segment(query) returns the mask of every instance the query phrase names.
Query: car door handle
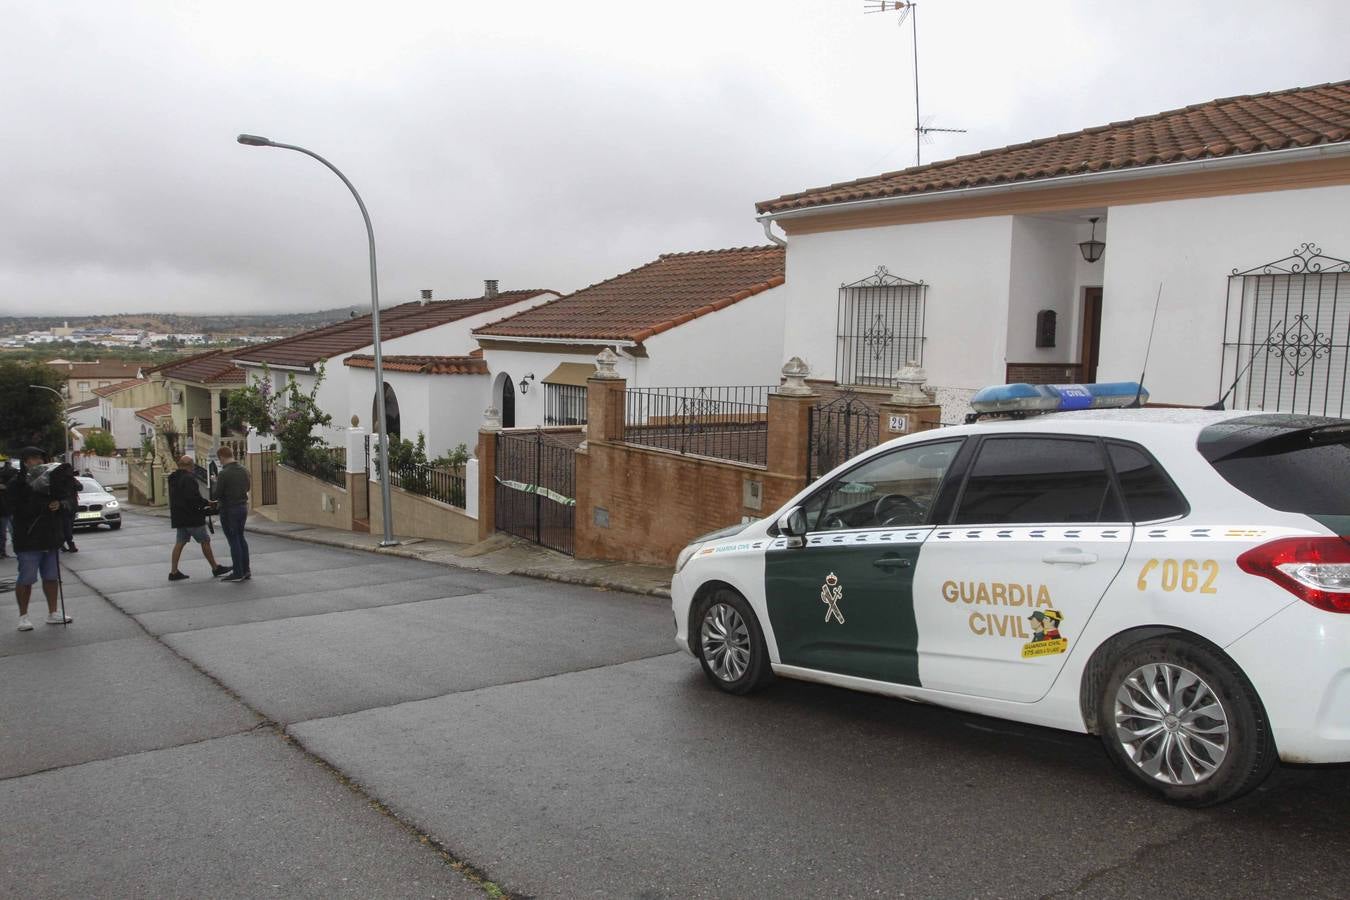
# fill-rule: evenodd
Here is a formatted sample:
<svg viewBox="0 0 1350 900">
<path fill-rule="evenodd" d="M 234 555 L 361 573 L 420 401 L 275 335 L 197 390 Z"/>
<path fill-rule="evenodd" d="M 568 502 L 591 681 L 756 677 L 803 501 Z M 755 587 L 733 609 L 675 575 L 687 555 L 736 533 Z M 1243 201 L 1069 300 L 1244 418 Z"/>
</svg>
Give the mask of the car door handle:
<svg viewBox="0 0 1350 900">
<path fill-rule="evenodd" d="M 910 559 L 897 556 L 886 556 L 873 561 L 873 566 L 884 569 L 905 568 L 911 567 L 912 563 Z"/>
<path fill-rule="evenodd" d="M 1071 548 L 1047 553 L 1043 558 L 1043 562 L 1051 564 L 1060 564 L 1080 566 L 1089 565 L 1098 561 L 1098 555 Z"/>
</svg>

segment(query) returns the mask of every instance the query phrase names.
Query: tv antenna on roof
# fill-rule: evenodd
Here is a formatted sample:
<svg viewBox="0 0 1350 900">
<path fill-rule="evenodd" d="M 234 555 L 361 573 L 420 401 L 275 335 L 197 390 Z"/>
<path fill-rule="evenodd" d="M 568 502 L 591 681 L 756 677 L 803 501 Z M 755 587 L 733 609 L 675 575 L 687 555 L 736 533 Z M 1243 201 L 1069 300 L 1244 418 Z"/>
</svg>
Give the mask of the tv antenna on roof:
<svg viewBox="0 0 1350 900">
<path fill-rule="evenodd" d="M 920 114 L 919 75 L 918 59 L 916 2 L 909 0 L 864 0 L 864 14 L 899 12 L 897 25 L 902 27 L 907 18 L 911 22 L 913 41 L 915 126 L 916 153 L 915 165 L 921 165 L 921 145 L 926 142 L 931 143 L 930 133 L 965 133 L 967 129 L 934 127 L 929 124 L 933 118 L 923 119 Z"/>
</svg>

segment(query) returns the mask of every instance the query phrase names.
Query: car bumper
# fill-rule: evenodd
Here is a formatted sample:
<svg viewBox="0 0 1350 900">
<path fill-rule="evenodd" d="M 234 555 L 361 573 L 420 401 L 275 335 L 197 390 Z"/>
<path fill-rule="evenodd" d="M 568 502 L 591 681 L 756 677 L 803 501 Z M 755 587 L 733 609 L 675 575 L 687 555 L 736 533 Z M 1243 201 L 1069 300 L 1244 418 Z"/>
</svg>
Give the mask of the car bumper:
<svg viewBox="0 0 1350 900">
<path fill-rule="evenodd" d="M 672 608 L 675 620 L 675 642 L 678 648 L 692 654 L 693 652 L 689 642 L 689 613 L 693 595 L 697 585 L 686 577 L 688 566 L 684 571 L 673 576 L 671 588 Z"/>
<path fill-rule="evenodd" d="M 76 514 L 75 527 L 95 527 L 99 525 L 118 523 L 122 520 L 120 511 L 104 511 L 81 513 Z"/>
<path fill-rule="evenodd" d="M 1228 647 L 1227 652 L 1241 666 L 1260 696 L 1270 722 L 1281 760 L 1290 763 L 1350 763 L 1350 615 L 1326 612 L 1296 601 Z"/>
</svg>

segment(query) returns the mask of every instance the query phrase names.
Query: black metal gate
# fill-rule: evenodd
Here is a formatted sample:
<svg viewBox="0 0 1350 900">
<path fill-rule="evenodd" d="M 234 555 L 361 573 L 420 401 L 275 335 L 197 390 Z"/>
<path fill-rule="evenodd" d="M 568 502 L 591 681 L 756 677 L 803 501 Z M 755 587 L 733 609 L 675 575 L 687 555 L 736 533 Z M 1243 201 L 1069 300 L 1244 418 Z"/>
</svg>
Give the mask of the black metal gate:
<svg viewBox="0 0 1350 900">
<path fill-rule="evenodd" d="M 1288 257 L 1245 271 L 1233 270 L 1228 286 L 1220 390 L 1221 395 L 1233 388 L 1228 405 L 1232 408 L 1346 417 L 1350 412 L 1350 261 L 1327 256 L 1313 243 L 1304 243 Z"/>
<path fill-rule="evenodd" d="M 575 516 L 575 451 L 572 446 L 553 437 L 541 429 L 526 432 L 501 432 L 497 435 L 495 485 L 495 523 L 497 529 L 569 555 L 574 554 Z"/>
<path fill-rule="evenodd" d="M 835 399 L 813 406 L 810 411 L 808 477 L 813 481 L 840 464 L 858 454 L 877 445 L 879 438 L 879 412 L 871 407 L 857 393 L 845 392 Z"/>
<path fill-rule="evenodd" d="M 277 501 L 276 451 L 265 451 L 260 454 L 261 478 L 261 499 L 262 505 L 275 505 Z"/>
</svg>

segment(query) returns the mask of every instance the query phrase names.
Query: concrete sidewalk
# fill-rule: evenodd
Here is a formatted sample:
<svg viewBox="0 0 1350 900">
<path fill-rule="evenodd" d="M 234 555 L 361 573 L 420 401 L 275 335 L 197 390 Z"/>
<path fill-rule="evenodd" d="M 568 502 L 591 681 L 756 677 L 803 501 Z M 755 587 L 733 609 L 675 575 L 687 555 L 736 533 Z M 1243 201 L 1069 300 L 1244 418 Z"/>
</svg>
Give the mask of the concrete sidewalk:
<svg viewBox="0 0 1350 900">
<path fill-rule="evenodd" d="M 669 598 L 673 568 L 604 561 L 580 560 L 505 534 L 497 534 L 477 544 L 462 544 L 414 538 L 400 538 L 397 547 L 380 547 L 380 535 L 344 531 L 325 527 L 274 521 L 268 515 L 255 512 L 249 516 L 247 530 L 337 548 L 365 551 L 487 573 L 527 577 L 659 597 Z M 129 509 L 142 514 L 168 518 L 168 509 L 161 507 L 146 507 L 123 504 Z"/>
</svg>

